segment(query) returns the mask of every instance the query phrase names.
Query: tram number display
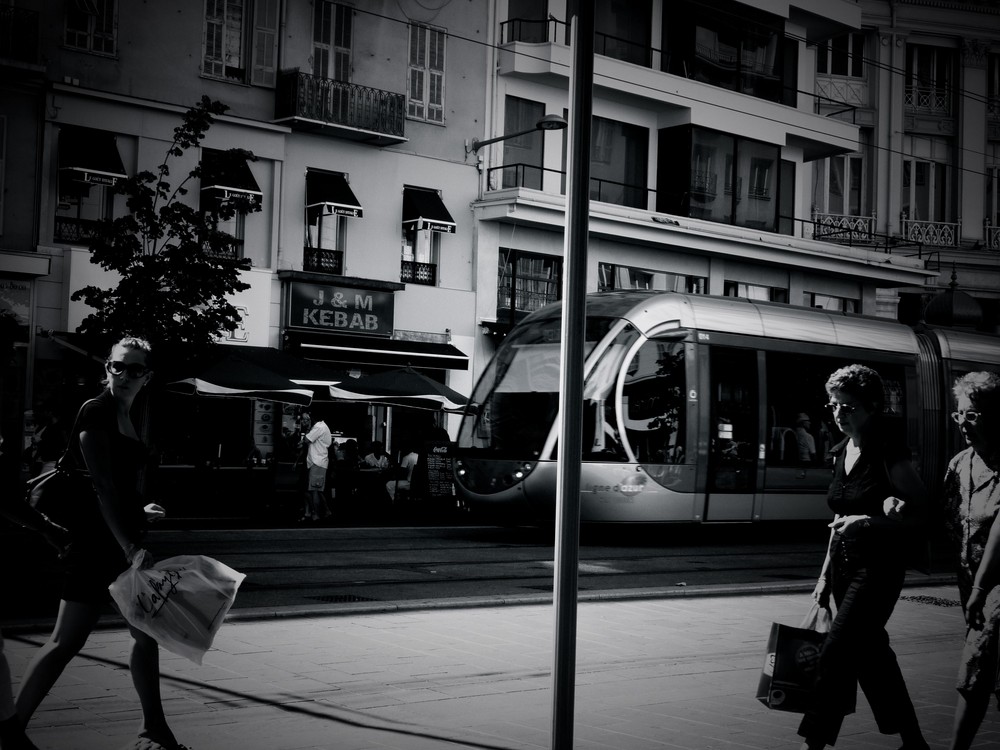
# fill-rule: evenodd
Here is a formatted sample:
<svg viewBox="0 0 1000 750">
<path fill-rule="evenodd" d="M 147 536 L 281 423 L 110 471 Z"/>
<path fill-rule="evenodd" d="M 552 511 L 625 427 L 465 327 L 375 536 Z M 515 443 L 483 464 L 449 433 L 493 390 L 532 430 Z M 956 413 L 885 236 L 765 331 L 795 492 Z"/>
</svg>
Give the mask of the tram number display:
<svg viewBox="0 0 1000 750">
<path fill-rule="evenodd" d="M 426 458 L 427 482 L 427 495 L 431 497 L 450 497 L 454 494 L 453 485 L 453 465 L 454 461 L 453 450 L 450 442 L 442 441 L 429 441 L 425 443 L 424 454 Z"/>
</svg>

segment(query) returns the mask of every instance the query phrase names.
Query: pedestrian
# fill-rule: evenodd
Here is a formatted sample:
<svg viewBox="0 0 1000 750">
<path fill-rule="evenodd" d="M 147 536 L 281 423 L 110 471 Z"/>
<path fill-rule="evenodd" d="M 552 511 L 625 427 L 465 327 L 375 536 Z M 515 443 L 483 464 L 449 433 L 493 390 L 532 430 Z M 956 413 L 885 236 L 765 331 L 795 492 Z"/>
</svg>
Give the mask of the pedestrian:
<svg viewBox="0 0 1000 750">
<path fill-rule="evenodd" d="M 951 750 L 966 750 L 970 748 L 985 716 L 991 694 L 1000 697 L 1000 590 L 996 586 L 1000 578 L 1000 525 L 996 521 L 1000 503 L 1000 374 L 981 371 L 967 374 L 957 380 L 953 388 L 956 410 L 951 416 L 956 421 L 967 447 L 950 460 L 944 479 L 945 521 L 958 553 L 958 586 L 967 626 L 957 683 L 958 697 L 950 746 Z"/>
<path fill-rule="evenodd" d="M 23 501 L 23 491 L 14 491 L 0 504 L 0 514 L 20 526 L 39 533 L 62 557 L 66 552 L 71 539 L 68 530 L 52 521 L 46 516 Z M 0 632 L 0 750 L 37 750 L 37 746 L 26 736 L 24 727 L 17 714 L 12 689 L 10 668 L 5 654 L 3 636 Z M 18 488 L 20 484 L 4 471 L 0 481 L 4 487 Z M 7 456 L 2 450 L 3 440 L 0 436 L 0 461 Z M 3 463 L 5 468 L 7 463 L 4 459 Z"/>
<path fill-rule="evenodd" d="M 386 482 L 386 490 L 391 503 L 395 503 L 397 492 L 401 491 L 408 497 L 410 496 L 411 482 L 414 470 L 419 461 L 419 456 L 410 444 L 410 441 L 405 441 L 400 452 L 402 456 L 398 465 L 396 476 Z"/>
<path fill-rule="evenodd" d="M 150 343 L 138 338 L 126 336 L 113 346 L 106 362 L 106 387 L 100 395 L 81 406 L 76 425 L 70 434 L 67 458 L 71 468 L 88 471 L 89 481 L 80 483 L 81 496 L 73 498 L 83 510 L 76 528 L 71 529 L 72 541 L 64 562 L 63 587 L 55 627 L 47 642 L 41 646 L 26 670 L 15 704 L 22 728 L 28 725 L 33 714 L 71 660 L 85 644 L 105 605 L 111 601 L 107 587 L 129 566 L 135 556 L 146 551 L 140 548 L 147 517 L 163 516 L 163 509 L 153 504 L 143 508 L 139 487 L 139 475 L 150 454 L 140 439 L 130 413 L 136 397 L 152 378 Z M 142 719 L 134 749 L 139 750 L 182 750 L 167 722 L 160 698 L 158 645 L 153 638 L 130 626 L 131 640 L 129 666 L 142 711 Z"/>
<path fill-rule="evenodd" d="M 907 446 L 889 436 L 884 415 L 884 386 L 879 374 L 870 368 L 854 364 L 834 371 L 825 385 L 835 422 L 845 438 L 831 450 L 836 459 L 833 479 L 828 492 L 828 505 L 835 513 L 828 551 L 813 596 L 822 605 L 827 606 L 832 595 L 838 610 L 820 652 L 812 704 L 803 717 L 797 734 L 805 738 L 801 750 L 816 750 L 835 743 L 845 715 L 853 711 L 859 683 L 872 709 L 880 733 L 902 735 L 902 750 L 925 750 L 927 746 L 885 627 L 901 591 L 907 564 L 917 546 L 911 542 L 922 522 L 927 500 L 924 486 L 910 463 Z"/>
<path fill-rule="evenodd" d="M 308 475 L 307 486 L 307 509 L 299 522 L 324 520 L 332 516 L 325 498 L 327 473 L 329 468 L 329 449 L 332 443 L 332 434 L 324 420 L 317 420 L 303 437 L 303 442 L 307 449 L 306 462 Z"/>
</svg>

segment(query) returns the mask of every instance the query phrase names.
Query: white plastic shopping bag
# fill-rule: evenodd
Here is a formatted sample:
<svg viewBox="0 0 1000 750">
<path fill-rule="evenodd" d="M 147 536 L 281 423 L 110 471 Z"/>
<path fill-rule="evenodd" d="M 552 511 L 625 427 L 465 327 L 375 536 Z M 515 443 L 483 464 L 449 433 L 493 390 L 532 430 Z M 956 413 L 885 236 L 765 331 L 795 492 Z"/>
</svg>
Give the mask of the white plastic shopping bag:
<svg viewBox="0 0 1000 750">
<path fill-rule="evenodd" d="M 164 648 L 200 665 L 232 604 L 245 575 L 210 557 L 197 555 L 186 555 L 167 558 L 149 567 L 143 567 L 147 553 L 143 549 L 135 558 L 131 567 L 120 575 L 109 587 L 112 597 L 128 623 L 152 637 Z"/>
</svg>

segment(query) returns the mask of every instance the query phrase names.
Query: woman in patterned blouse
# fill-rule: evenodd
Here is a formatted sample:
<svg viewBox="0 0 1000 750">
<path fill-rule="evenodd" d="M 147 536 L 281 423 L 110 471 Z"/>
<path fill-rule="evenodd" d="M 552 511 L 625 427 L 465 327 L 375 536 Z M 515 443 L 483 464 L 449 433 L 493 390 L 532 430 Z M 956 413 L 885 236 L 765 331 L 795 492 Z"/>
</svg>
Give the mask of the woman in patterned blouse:
<svg viewBox="0 0 1000 750">
<path fill-rule="evenodd" d="M 957 380 L 953 389 L 957 409 L 952 415 L 968 446 L 950 461 L 945 477 L 944 496 L 948 525 L 958 548 L 958 585 L 967 624 L 967 634 L 960 665 L 957 688 L 959 692 L 950 750 L 968 750 L 986 713 L 991 693 L 1000 696 L 1000 588 L 994 588 L 1000 580 L 1000 524 L 994 522 L 1000 509 L 1000 375 L 994 372 L 972 372 Z"/>
</svg>

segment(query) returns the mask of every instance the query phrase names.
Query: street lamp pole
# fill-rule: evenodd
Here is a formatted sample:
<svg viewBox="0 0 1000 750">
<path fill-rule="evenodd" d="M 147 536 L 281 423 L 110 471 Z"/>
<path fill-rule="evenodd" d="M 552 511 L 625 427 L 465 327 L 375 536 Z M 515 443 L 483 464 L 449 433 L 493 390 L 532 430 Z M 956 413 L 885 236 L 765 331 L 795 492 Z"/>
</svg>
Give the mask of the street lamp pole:
<svg viewBox="0 0 1000 750">
<path fill-rule="evenodd" d="M 589 227 L 590 139 L 592 119 L 595 17 L 594 0 L 579 0 L 577 15 L 571 21 L 573 33 L 573 62 L 571 72 L 569 150 L 566 228 L 564 242 L 564 277 L 560 351 L 561 379 L 559 410 L 561 421 L 558 447 L 557 518 L 554 583 L 555 630 L 552 750 L 572 750 L 574 727 L 581 474 L 583 429 L 583 375 L 586 317 L 586 270 Z"/>
</svg>

